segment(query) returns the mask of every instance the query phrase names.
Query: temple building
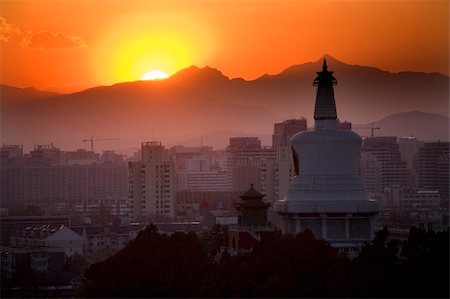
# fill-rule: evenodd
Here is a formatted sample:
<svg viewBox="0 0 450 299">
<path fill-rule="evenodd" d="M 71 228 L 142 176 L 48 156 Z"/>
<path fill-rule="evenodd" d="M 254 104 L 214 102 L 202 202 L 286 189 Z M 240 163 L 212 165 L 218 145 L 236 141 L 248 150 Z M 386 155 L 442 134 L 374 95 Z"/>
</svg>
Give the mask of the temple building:
<svg viewBox="0 0 450 299">
<path fill-rule="evenodd" d="M 274 227 L 268 224 L 267 215 L 267 211 L 271 204 L 262 199 L 266 196 L 257 191 L 251 183 L 249 190 L 240 196 L 241 201 L 235 205 L 238 215 L 238 226 L 229 226 L 229 252 L 233 254 L 251 251 L 256 244 L 266 235 L 274 233 Z"/>
<path fill-rule="evenodd" d="M 247 192 L 246 192 L 240 196 L 241 202 L 237 203 L 235 207 L 238 213 L 238 222 L 240 226 L 254 226 L 256 227 L 267 226 L 267 209 L 270 207 L 270 203 L 264 202 L 262 198 L 266 195 L 259 193 L 254 187 L 252 183 Z"/>
<path fill-rule="evenodd" d="M 313 233 L 316 238 L 328 240 L 332 246 L 348 251 L 358 250 L 363 243 L 373 238 L 374 228 L 373 217 L 379 212 L 379 204 L 369 199 L 368 194 L 363 185 L 358 171 L 362 139 L 359 135 L 351 131 L 337 129 L 337 117 L 333 86 L 337 84 L 337 80 L 333 76 L 333 72 L 328 71 L 325 59 L 323 69 L 312 84 L 317 87 L 317 92 L 314 115 L 315 123 L 314 130 L 296 133 L 291 139 L 296 175 L 290 184 L 285 198 L 274 203 L 274 208 L 282 219 L 282 232 L 286 234 L 296 234 L 308 229 Z"/>
</svg>

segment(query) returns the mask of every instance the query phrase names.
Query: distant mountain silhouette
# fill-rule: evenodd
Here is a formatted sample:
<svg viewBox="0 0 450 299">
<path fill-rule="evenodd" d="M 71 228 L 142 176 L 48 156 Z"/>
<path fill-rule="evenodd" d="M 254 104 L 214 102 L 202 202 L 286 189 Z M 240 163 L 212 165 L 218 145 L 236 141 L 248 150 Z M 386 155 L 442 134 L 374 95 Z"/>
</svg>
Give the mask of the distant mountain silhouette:
<svg viewBox="0 0 450 299">
<path fill-rule="evenodd" d="M 33 101 L 56 96 L 60 95 L 57 93 L 43 91 L 40 91 L 32 87 L 26 88 L 19 88 L 11 86 L 0 84 L 0 93 L 2 106 L 6 101 Z"/>
<path fill-rule="evenodd" d="M 337 110 L 339 118 L 359 123 L 363 123 L 369 120 L 378 119 L 397 112 L 416 110 L 431 113 L 440 113 L 448 116 L 449 110 L 449 77 L 438 73 L 416 73 L 410 72 L 392 73 L 371 67 L 345 64 L 327 55 L 326 57 L 329 70 L 333 71 L 338 83 L 335 87 Z M 309 119 L 313 112 L 315 93 L 315 88 L 311 88 L 313 80 L 322 63 L 322 59 L 316 62 L 292 66 L 276 76 L 264 76 L 256 80 L 254 88 L 260 92 L 261 98 L 265 105 L 260 105 L 280 115 L 288 117 L 294 117 L 293 113 L 301 114 Z M 276 97 L 277 101 L 269 100 Z"/>
<path fill-rule="evenodd" d="M 222 129 L 224 130 L 213 130 L 205 133 L 193 138 L 185 140 L 179 140 L 173 143 L 173 145 L 180 144 L 186 146 L 192 146 L 194 147 L 199 146 L 202 144 L 206 146 L 212 146 L 216 149 L 225 149 L 229 142 L 230 137 L 258 137 L 261 141 L 263 146 L 271 146 L 272 142 L 272 137 L 271 133 L 265 134 L 252 133 L 248 133 L 241 131 L 236 131 L 228 130 Z"/>
<path fill-rule="evenodd" d="M 396 136 L 401 137 L 414 136 L 421 140 L 429 141 L 434 140 L 449 141 L 450 132 L 449 128 L 450 122 L 450 118 L 437 114 L 425 113 L 417 111 L 397 113 L 384 118 L 373 123 L 374 127 L 380 127 L 380 130 L 374 130 L 374 136 Z M 370 136 L 370 129 L 354 129 L 363 136 Z M 372 123 L 371 122 L 362 126 L 371 127 Z"/>
<path fill-rule="evenodd" d="M 374 130 L 374 136 L 396 136 L 401 137 L 414 136 L 420 140 L 429 141 L 434 141 L 439 139 L 442 141 L 448 141 L 450 133 L 449 128 L 450 118 L 437 114 L 433 114 L 416 111 L 393 114 L 380 120 L 373 122 L 374 127 L 380 127 L 380 130 Z M 177 141 L 173 144 L 181 144 L 187 146 L 200 146 L 202 141 L 204 145 L 210 145 L 217 149 L 224 149 L 228 145 L 230 137 L 247 137 L 254 136 L 259 138 L 264 146 L 270 146 L 272 142 L 272 131 L 266 134 L 248 133 L 240 131 L 220 130 L 213 130 L 190 139 Z M 353 129 L 364 138 L 370 136 L 372 123 L 364 124 L 353 124 L 354 127 L 365 127 L 368 129 Z"/>
<path fill-rule="evenodd" d="M 1 105 L 1 123 L 2 143 L 31 145 L 52 142 L 62 147 L 72 148 L 87 146 L 80 141 L 90 136 L 120 138 L 119 142 L 98 143 L 96 149 L 118 149 L 129 151 L 131 147 L 137 147 L 141 141 L 152 139 L 154 130 L 158 139 L 167 144 L 199 138 L 203 132 L 225 130 L 267 135 L 272 133 L 274 123 L 290 118 L 307 117 L 309 127 L 313 126 L 312 117 L 315 98 L 315 89 L 311 84 L 321 67 L 322 59 L 316 62 L 292 66 L 277 75 L 265 75 L 255 80 L 229 79 L 219 71 L 210 67 L 200 68 L 193 66 L 180 71 L 167 80 L 126 82 L 113 85 L 96 87 L 75 93 L 62 95 L 42 92 L 32 89 L 20 89 L 4 85 L 0 85 Z M 416 73 L 410 72 L 392 73 L 369 67 L 349 65 L 327 56 L 327 62 L 338 81 L 335 91 L 339 119 L 359 123 L 365 123 L 404 111 L 417 111 L 449 115 L 449 77 L 436 73 Z"/>
</svg>

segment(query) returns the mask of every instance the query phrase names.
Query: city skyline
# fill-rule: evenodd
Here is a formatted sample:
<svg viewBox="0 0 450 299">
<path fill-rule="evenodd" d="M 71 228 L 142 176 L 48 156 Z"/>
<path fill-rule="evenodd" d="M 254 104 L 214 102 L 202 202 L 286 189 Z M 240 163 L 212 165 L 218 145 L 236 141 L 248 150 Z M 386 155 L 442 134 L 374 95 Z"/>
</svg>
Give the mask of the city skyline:
<svg viewBox="0 0 450 299">
<path fill-rule="evenodd" d="M 313 129 L 308 131 L 307 118 L 291 119 L 273 124 L 272 147 L 264 147 L 258 137 L 231 137 L 225 151 L 213 150 L 213 146 L 179 147 L 166 148 L 160 141 L 142 141 L 140 152 L 127 159 L 111 150 L 100 155 L 93 152 L 99 141 L 115 141 L 114 137 L 82 139 L 90 144 L 90 149 L 65 152 L 51 144 L 37 146 L 27 155 L 21 145 L 1 145 L 1 206 L 2 249 L 0 253 L 2 277 L 2 296 L 19 295 L 23 297 L 33 296 L 30 284 L 51 285 L 40 289 L 43 295 L 53 293 L 63 297 L 102 295 L 110 297 L 150 297 L 168 294 L 182 297 L 201 293 L 203 297 L 255 296 L 259 294 L 320 297 L 344 294 L 348 297 L 405 294 L 425 294 L 429 297 L 448 293 L 446 282 L 448 243 L 448 186 L 449 142 L 425 142 L 413 137 L 375 136 L 375 125 L 363 127 L 370 130 L 370 137 L 362 138 L 352 130 L 352 123 L 338 120 L 339 100 L 335 101 L 334 91 L 339 75 L 324 61 L 310 89 L 317 85 Z M 260 285 L 240 287 L 242 279 L 258 278 L 260 271 L 266 272 Z M 280 269 L 288 282 L 272 284 Z M 387 275 L 406 271 L 410 275 L 393 280 Z M 419 276 L 422 283 L 411 289 L 410 282 Z M 238 284 L 234 280 L 234 274 L 223 269 L 231 269 L 239 273 Z M 171 273 L 159 275 L 159 280 L 148 277 L 148 273 Z M 345 281 L 344 288 L 334 285 L 337 278 Z M 184 279 L 191 280 L 195 274 L 199 283 L 183 283 Z M 379 266 L 381 258 L 384 270 L 373 270 L 373 263 Z M 422 271 L 423 267 L 431 267 L 434 271 Z M 298 274 L 298 269 L 308 269 L 304 274 Z M 325 273 L 335 273 L 324 281 Z M 164 271 L 153 271 L 162 264 Z M 212 275 L 218 278 L 211 281 L 206 278 Z M 215 287 L 227 281 L 227 287 Z M 100 270 L 109 268 L 123 271 Z"/>
</svg>

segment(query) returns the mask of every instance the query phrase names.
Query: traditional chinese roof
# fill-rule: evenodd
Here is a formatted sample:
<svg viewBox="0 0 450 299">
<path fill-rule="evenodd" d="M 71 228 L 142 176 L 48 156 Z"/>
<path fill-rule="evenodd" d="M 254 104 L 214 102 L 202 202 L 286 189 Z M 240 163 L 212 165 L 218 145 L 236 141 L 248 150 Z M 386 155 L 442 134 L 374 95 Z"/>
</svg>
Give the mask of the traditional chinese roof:
<svg viewBox="0 0 450 299">
<path fill-rule="evenodd" d="M 250 184 L 250 188 L 243 194 L 239 197 L 243 200 L 250 199 L 261 199 L 266 196 L 264 195 L 259 192 L 254 188 L 253 184 Z"/>
<path fill-rule="evenodd" d="M 265 197 L 265 194 L 262 194 L 255 189 L 253 185 L 251 183 L 250 187 L 245 193 L 240 196 L 241 200 L 240 202 L 235 205 L 236 209 L 249 208 L 266 208 L 270 206 L 270 203 L 263 201 L 263 197 Z"/>
</svg>

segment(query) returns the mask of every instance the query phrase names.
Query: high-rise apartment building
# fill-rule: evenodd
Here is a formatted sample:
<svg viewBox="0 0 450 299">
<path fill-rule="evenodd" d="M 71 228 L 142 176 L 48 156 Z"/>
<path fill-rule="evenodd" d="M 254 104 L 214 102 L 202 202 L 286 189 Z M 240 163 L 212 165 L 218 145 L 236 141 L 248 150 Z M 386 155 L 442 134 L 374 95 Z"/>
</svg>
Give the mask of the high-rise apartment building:
<svg viewBox="0 0 450 299">
<path fill-rule="evenodd" d="M 178 190 L 205 191 L 231 191 L 230 176 L 228 172 L 224 171 L 211 170 L 209 171 L 178 171 Z"/>
<path fill-rule="evenodd" d="M 299 132 L 307 130 L 307 121 L 305 118 L 293 119 L 286 120 L 281 123 L 274 123 L 274 131 L 272 137 L 272 146 L 275 148 L 281 146 L 290 146 L 290 140 L 292 136 Z"/>
<path fill-rule="evenodd" d="M 399 151 L 401 155 L 402 159 L 406 161 L 407 171 L 407 187 L 413 188 L 418 186 L 418 167 L 419 149 L 424 146 L 424 141 L 417 140 L 416 137 L 411 136 L 409 137 L 402 137 L 398 139 Z"/>
<path fill-rule="evenodd" d="M 176 168 L 178 181 L 177 189 L 187 191 L 231 191 L 231 179 L 229 171 L 226 167 L 225 158 L 222 151 L 213 151 L 211 147 L 204 146 L 200 147 L 188 147 L 179 146 L 171 148 L 170 152 L 176 164 Z"/>
<path fill-rule="evenodd" d="M 23 145 L 9 145 L 3 144 L 0 148 L 1 156 L 4 158 L 23 158 Z"/>
<path fill-rule="evenodd" d="M 3 144 L 0 148 L 0 164 L 2 168 L 9 166 L 17 166 L 24 163 L 23 145 L 7 145 Z"/>
<path fill-rule="evenodd" d="M 392 137 L 375 137 L 365 138 L 363 141 L 362 152 L 369 153 L 379 161 L 381 165 L 381 183 L 383 189 L 387 187 L 396 186 L 405 187 L 407 182 L 406 177 L 407 177 L 406 170 L 406 162 L 401 157 L 399 150 L 399 146 L 397 142 L 397 138 L 394 136 Z M 362 178 L 366 181 L 375 181 L 377 178 Z"/>
<path fill-rule="evenodd" d="M 212 164 L 212 160 L 216 157 L 211 146 L 190 147 L 180 146 L 175 146 L 170 149 L 170 154 L 172 158 L 175 162 L 176 170 L 186 170 L 189 168 L 191 171 L 193 167 L 202 167 L 204 169 Z M 205 162 L 204 158 L 208 159 L 208 162 Z M 204 159 L 198 159 L 202 157 Z M 203 170 L 201 169 L 195 169 L 198 170 Z M 191 161 L 194 159 L 196 161 Z"/>
<path fill-rule="evenodd" d="M 75 165 L 71 166 L 63 165 L 35 165 L 32 163 L 19 166 L 2 166 L 0 179 L 1 185 L 1 199 L 5 201 L 18 201 L 36 204 L 38 205 L 45 202 L 60 201 L 70 202 L 78 200 L 113 197 L 114 198 L 127 198 L 127 177 L 128 177 L 126 164 L 103 163 L 90 165 Z"/>
<path fill-rule="evenodd" d="M 361 152 L 360 163 L 360 175 L 363 183 L 367 191 L 374 195 L 375 194 L 383 194 L 382 171 L 382 163 L 373 153 L 369 152 Z"/>
<path fill-rule="evenodd" d="M 438 190 L 442 199 L 449 199 L 449 156 L 450 152 L 449 147 L 449 142 L 427 142 L 419 151 L 419 164 L 418 168 L 419 178 L 419 187 L 429 190 Z"/>
<path fill-rule="evenodd" d="M 275 174 L 275 192 L 274 201 L 283 199 L 286 195 L 289 185 L 292 179 L 296 174 L 295 169 L 291 146 L 280 146 L 276 149 L 277 151 L 277 160 L 276 162 L 277 170 Z M 268 200 L 272 203 L 269 196 Z"/>
<path fill-rule="evenodd" d="M 230 143 L 226 150 L 227 160 L 227 168 L 230 173 L 231 181 L 232 191 L 241 193 L 245 192 L 250 184 L 254 184 L 254 187 L 265 192 L 275 189 L 268 184 L 273 184 L 271 177 L 274 177 L 272 163 L 268 160 L 276 160 L 277 154 L 276 149 L 263 147 L 262 148 L 260 139 L 256 137 L 230 137 Z"/>
<path fill-rule="evenodd" d="M 129 195 L 133 200 L 133 221 L 154 221 L 162 218 L 167 219 L 171 219 L 175 218 L 176 212 L 176 205 L 175 201 L 176 195 L 176 175 L 174 162 L 170 157 L 168 150 L 158 142 L 143 142 L 141 150 L 141 161 L 135 162 L 129 162 Z"/>
<path fill-rule="evenodd" d="M 261 190 L 265 195 L 268 202 L 272 203 L 278 199 L 279 189 L 278 185 L 279 173 L 279 163 L 277 159 L 277 150 L 274 148 L 262 148 L 261 159 Z"/>
<path fill-rule="evenodd" d="M 236 192 L 244 192 L 251 182 L 259 189 L 261 188 L 261 141 L 256 137 L 230 137 L 230 143 L 226 149 L 227 157 L 227 166 L 230 173 L 232 186 L 232 190 Z"/>
<path fill-rule="evenodd" d="M 78 149 L 75 151 L 70 151 L 66 152 L 66 164 L 69 165 L 90 165 L 94 163 L 98 163 L 100 161 L 100 157 L 97 153 L 83 149 Z"/>
<path fill-rule="evenodd" d="M 291 146 L 290 141 L 293 136 L 297 133 L 307 131 L 307 119 L 303 117 L 299 119 L 292 119 L 286 120 L 281 123 L 274 123 L 274 131 L 272 137 L 273 150 L 276 151 L 276 160 L 270 163 L 274 169 L 273 174 L 273 182 L 268 182 L 261 186 L 261 191 L 266 194 L 266 199 L 270 202 L 281 199 L 285 196 L 291 178 L 295 175 L 294 170 L 294 166 Z M 268 185 L 270 190 L 270 185 L 273 185 L 273 192 L 267 192 L 266 190 Z M 270 179 L 270 175 L 266 176 Z"/>
<path fill-rule="evenodd" d="M 29 163 L 47 165 L 62 165 L 66 164 L 65 161 L 65 153 L 51 143 L 47 145 L 35 145 L 33 150 L 30 152 L 30 156 Z"/>
</svg>

